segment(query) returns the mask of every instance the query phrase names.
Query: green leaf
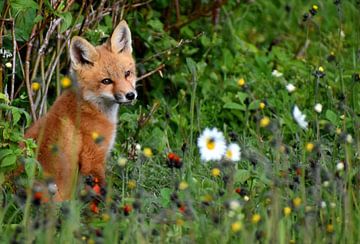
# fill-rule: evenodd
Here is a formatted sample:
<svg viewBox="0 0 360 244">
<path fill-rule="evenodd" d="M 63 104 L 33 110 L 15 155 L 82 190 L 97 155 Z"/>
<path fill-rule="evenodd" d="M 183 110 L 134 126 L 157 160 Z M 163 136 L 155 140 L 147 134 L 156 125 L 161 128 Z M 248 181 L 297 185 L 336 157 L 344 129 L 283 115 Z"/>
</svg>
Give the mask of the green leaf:
<svg viewBox="0 0 360 244">
<path fill-rule="evenodd" d="M 170 206 L 170 198 L 172 191 L 172 190 L 168 188 L 164 188 L 160 190 L 161 200 L 160 198 L 161 204 L 162 206 L 166 208 Z"/>
<path fill-rule="evenodd" d="M 237 110 L 246 111 L 246 109 L 245 105 L 240 104 L 232 102 L 227 102 L 229 103 L 225 103 L 223 107 L 227 109 L 233 109 Z"/>
<path fill-rule="evenodd" d="M 35 1 L 31 0 L 11 0 L 10 3 L 11 8 L 16 11 L 25 11 L 31 9 L 37 10 L 36 9 L 38 8 L 38 4 Z"/>
<path fill-rule="evenodd" d="M 192 59 L 190 58 L 186 58 L 186 63 L 189 71 L 195 78 L 197 75 L 196 66 L 196 62 Z"/>
<path fill-rule="evenodd" d="M 250 109 L 248 110 L 257 110 L 259 108 L 260 102 L 259 100 L 254 100 L 256 101 L 251 102 L 248 108 Z"/>
<path fill-rule="evenodd" d="M 13 154 L 11 154 L 6 156 L 5 156 L 1 162 L 0 168 L 1 166 L 1 168 L 6 167 L 12 166 L 16 163 L 17 155 Z"/>
<path fill-rule="evenodd" d="M 325 116 L 332 124 L 336 125 L 338 121 L 338 117 L 336 113 L 330 110 L 327 110 L 325 114 Z"/>
<path fill-rule="evenodd" d="M 8 97 L 3 93 L 0 92 L 0 100 L 4 100 L 5 102 L 6 103 L 10 102 L 9 101 Z"/>
<path fill-rule="evenodd" d="M 32 179 L 35 175 L 37 165 L 37 161 L 33 158 L 28 158 L 26 159 L 25 160 L 25 170 L 26 174 L 28 177 L 28 178 Z"/>
<path fill-rule="evenodd" d="M 72 21 L 72 14 L 70 12 L 66 12 L 61 15 L 62 20 L 63 20 L 60 28 L 60 32 L 62 33 L 68 29 L 71 25 Z"/>
<path fill-rule="evenodd" d="M 251 175 L 249 171 L 247 170 L 239 169 L 241 170 L 237 170 L 235 174 L 234 178 L 236 182 L 243 183 L 250 178 Z"/>
<path fill-rule="evenodd" d="M 17 124 L 21 117 L 21 114 L 19 109 L 15 107 L 12 107 L 11 112 L 12 110 L 13 122 L 12 124 L 15 125 Z"/>
<path fill-rule="evenodd" d="M 236 94 L 236 96 L 240 101 L 242 104 L 248 96 L 248 94 L 247 93 L 239 92 Z"/>
<path fill-rule="evenodd" d="M 9 149 L 1 149 L 0 152 L 0 161 L 6 156 L 10 154 L 13 154 L 14 153 L 13 150 Z"/>
</svg>

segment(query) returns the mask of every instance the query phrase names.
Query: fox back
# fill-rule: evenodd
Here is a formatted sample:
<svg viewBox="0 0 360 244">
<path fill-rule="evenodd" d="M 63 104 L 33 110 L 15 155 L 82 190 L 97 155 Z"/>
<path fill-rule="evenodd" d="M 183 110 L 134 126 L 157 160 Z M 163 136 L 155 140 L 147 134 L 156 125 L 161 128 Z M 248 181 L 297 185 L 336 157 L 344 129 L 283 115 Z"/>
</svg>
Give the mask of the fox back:
<svg viewBox="0 0 360 244">
<path fill-rule="evenodd" d="M 91 175 L 99 180 L 101 185 L 105 185 L 105 160 L 114 143 L 116 132 L 117 115 L 119 104 L 131 103 L 138 96 L 135 87 L 136 79 L 135 62 L 132 56 L 131 34 L 126 21 L 121 21 L 111 36 L 104 44 L 95 47 L 81 37 L 73 37 L 70 46 L 71 72 L 76 85 L 74 89 L 69 89 L 59 96 L 47 114 L 36 122 L 26 133 L 25 137 L 35 139 L 38 145 L 38 152 L 37 157 L 43 168 L 45 176 L 51 178 L 55 181 L 58 190 L 54 199 L 58 201 L 69 199 L 76 183 L 78 172 L 84 175 Z"/>
</svg>

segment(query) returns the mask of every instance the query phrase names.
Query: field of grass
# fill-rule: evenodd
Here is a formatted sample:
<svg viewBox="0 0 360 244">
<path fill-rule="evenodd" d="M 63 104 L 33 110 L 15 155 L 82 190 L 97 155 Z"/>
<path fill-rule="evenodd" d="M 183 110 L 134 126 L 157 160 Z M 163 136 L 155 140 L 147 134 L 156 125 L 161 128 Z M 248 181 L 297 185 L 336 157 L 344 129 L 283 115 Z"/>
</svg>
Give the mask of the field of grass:
<svg viewBox="0 0 360 244">
<path fill-rule="evenodd" d="M 127 1 L 127 6 L 104 0 L 106 6 L 118 6 L 118 10 L 128 22 L 132 33 L 139 77 L 158 68 L 158 71 L 139 81 L 137 104 L 120 108 L 117 139 L 107 165 L 107 188 L 100 190 L 92 177 L 82 177 L 71 201 L 56 204 L 39 193 L 34 181 L 41 173 L 37 166 L 34 141 L 26 140 L 25 150 L 19 149 L 18 143 L 24 141 L 23 134 L 31 122 L 32 111 L 28 96 L 33 96 L 35 115 L 40 116 L 50 107 L 59 92 L 69 64 L 66 45 L 67 36 L 80 34 L 95 44 L 103 41 L 111 32 L 114 12 L 102 15 L 96 2 L 92 8 L 77 2 L 69 8 L 74 17 L 67 15 L 65 10 L 58 9 L 57 17 L 63 20 L 58 28 L 60 39 L 53 33 L 47 50 L 37 65 L 36 55 L 46 36 L 48 25 L 47 18 L 53 14 L 45 3 L 49 1 L 28 2 L 27 14 L 34 19 L 42 6 L 44 18 L 37 20 L 47 26 L 36 33 L 30 67 L 31 73 L 27 73 L 25 52 L 32 29 L 24 24 L 24 9 L 15 4 L 25 1 L 11 1 L 7 11 L 7 1 L 0 1 L 4 19 L 15 18 L 14 31 L 19 49 L 16 62 L 10 57 L 1 56 L 2 73 L 0 96 L 0 190 L 0 243 L 7 243 L 295 243 L 360 243 L 360 237 L 360 30 L 360 2 L 355 0 L 283 1 L 217 1 L 219 5 L 212 5 L 212 1 L 168 1 L 164 0 L 144 1 Z M 215 128 L 224 135 L 225 144 L 235 143 L 241 147 L 241 159 L 234 162 L 217 154 L 212 158 L 207 153 L 218 146 L 218 139 L 205 141 L 205 148 L 199 148 L 199 138 L 206 128 Z M 2 50 L 13 50 L 12 29 L 9 23 L 3 22 Z M 73 27 L 94 12 L 98 13 L 99 21 L 90 23 L 82 32 Z M 14 181 L 8 181 L 6 176 L 20 164 L 25 164 L 26 172 Z M 15 94 L 11 93 L 12 73 L 16 70 L 15 78 Z M 175 2 L 181 2 L 177 16 Z M 38 83 L 40 88 L 36 89 L 31 83 Z M 26 80 L 33 90 L 26 89 Z M 48 183 L 50 193 L 52 184 Z"/>
</svg>

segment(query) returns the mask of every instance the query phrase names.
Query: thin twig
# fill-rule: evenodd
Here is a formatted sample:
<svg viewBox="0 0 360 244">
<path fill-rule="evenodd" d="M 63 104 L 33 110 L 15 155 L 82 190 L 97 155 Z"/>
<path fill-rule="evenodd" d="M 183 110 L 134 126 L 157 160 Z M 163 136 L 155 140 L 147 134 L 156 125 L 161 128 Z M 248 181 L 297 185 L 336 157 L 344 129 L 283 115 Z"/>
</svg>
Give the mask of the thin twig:
<svg viewBox="0 0 360 244">
<path fill-rule="evenodd" d="M 35 112 L 33 100 L 32 96 L 32 92 L 30 82 L 30 61 L 33 44 L 37 26 L 35 25 L 34 25 L 30 36 L 30 40 L 28 43 L 25 60 L 25 81 L 27 89 L 28 96 L 29 98 L 31 114 L 34 121 L 38 120 Z"/>
<path fill-rule="evenodd" d="M 186 44 L 192 43 L 195 40 L 199 39 L 204 33 L 205 32 L 200 32 L 195 36 L 190 39 L 181 39 L 176 46 L 168 48 L 153 55 L 143 59 L 143 60 L 140 61 L 140 63 L 144 63 L 149 61 L 162 55 L 172 51 L 181 47 Z"/>
<path fill-rule="evenodd" d="M 16 57 L 16 52 L 17 44 L 15 36 L 15 27 L 14 20 L 12 20 L 11 25 L 11 29 L 13 45 L 13 54 L 12 67 L 11 84 L 10 101 L 13 101 L 14 97 L 14 93 L 15 79 L 15 75 Z"/>
<path fill-rule="evenodd" d="M 155 73 L 160 71 L 161 70 L 165 67 L 165 64 L 162 64 L 155 69 L 137 78 L 136 81 L 139 81 L 146 78 L 146 77 L 150 76 Z"/>
<path fill-rule="evenodd" d="M 41 46 L 38 52 L 38 58 L 39 60 L 40 56 L 44 55 L 45 51 L 46 47 L 47 48 L 49 41 L 50 38 L 53 33 L 58 25 L 60 24 L 62 19 L 60 18 L 51 21 L 50 26 L 45 36 L 45 38 L 42 45 Z"/>
</svg>

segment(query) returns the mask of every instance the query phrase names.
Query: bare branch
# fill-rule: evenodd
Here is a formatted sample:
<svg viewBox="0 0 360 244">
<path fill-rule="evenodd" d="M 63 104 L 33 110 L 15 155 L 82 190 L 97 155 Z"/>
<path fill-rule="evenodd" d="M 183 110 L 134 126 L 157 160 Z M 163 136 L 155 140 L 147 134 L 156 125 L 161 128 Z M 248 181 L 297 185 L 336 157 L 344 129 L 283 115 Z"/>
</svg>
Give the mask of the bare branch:
<svg viewBox="0 0 360 244">
<path fill-rule="evenodd" d="M 150 76 L 155 73 L 161 71 L 165 66 L 165 64 L 162 64 L 155 69 L 137 78 L 136 81 L 139 81 L 146 78 L 146 77 Z"/>
</svg>

